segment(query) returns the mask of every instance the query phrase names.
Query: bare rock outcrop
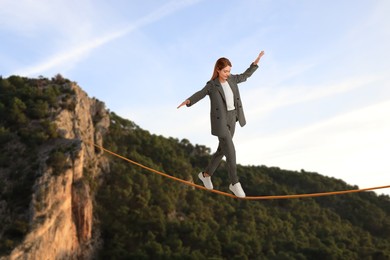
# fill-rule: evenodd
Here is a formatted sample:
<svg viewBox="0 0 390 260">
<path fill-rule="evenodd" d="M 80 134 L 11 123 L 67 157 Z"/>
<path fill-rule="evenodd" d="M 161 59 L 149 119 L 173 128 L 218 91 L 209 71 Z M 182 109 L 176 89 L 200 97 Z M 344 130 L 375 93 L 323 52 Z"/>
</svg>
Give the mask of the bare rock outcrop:
<svg viewBox="0 0 390 260">
<path fill-rule="evenodd" d="M 109 171 L 109 165 L 102 152 L 94 148 L 93 143 L 102 145 L 104 133 L 108 130 L 110 121 L 108 113 L 103 103 L 93 98 L 89 98 L 86 93 L 75 84 L 68 85 L 75 93 L 70 101 L 74 109 L 62 109 L 53 119 L 57 125 L 59 134 L 62 138 L 56 141 L 48 148 L 42 150 L 40 157 L 42 162 L 34 187 L 34 191 L 30 205 L 30 231 L 20 245 L 16 247 L 6 259 L 91 259 L 96 248 L 97 240 L 94 236 L 93 225 L 93 193 L 90 182 L 96 181 L 101 174 Z M 50 155 L 50 151 L 58 146 L 63 148 L 65 156 L 65 167 L 59 171 L 47 163 L 47 159 Z"/>
</svg>

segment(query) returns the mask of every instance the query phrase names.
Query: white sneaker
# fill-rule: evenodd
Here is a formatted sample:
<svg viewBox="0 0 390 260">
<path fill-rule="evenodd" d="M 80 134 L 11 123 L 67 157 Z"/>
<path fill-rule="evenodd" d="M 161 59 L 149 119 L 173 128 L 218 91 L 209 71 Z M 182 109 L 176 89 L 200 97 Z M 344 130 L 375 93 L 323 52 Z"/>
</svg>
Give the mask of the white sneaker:
<svg viewBox="0 0 390 260">
<path fill-rule="evenodd" d="M 204 186 L 208 189 L 211 190 L 213 189 L 213 185 L 211 181 L 211 176 L 205 177 L 204 177 L 202 172 L 201 171 L 198 175 L 199 179 L 203 182 Z"/>
<path fill-rule="evenodd" d="M 230 183 L 229 188 L 237 197 L 244 198 L 246 196 L 245 193 L 242 188 L 241 184 L 239 182 L 233 185 L 231 184 Z"/>
</svg>

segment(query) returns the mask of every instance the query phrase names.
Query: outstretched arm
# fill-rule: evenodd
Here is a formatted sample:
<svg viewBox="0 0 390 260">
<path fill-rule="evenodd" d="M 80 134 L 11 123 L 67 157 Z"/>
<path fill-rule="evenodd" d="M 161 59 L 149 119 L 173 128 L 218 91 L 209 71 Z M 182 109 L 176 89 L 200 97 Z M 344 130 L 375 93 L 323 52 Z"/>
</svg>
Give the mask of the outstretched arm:
<svg viewBox="0 0 390 260">
<path fill-rule="evenodd" d="M 258 56 L 253 63 L 255 65 L 257 65 L 261 58 L 264 54 L 264 51 L 261 51 Z"/>
<path fill-rule="evenodd" d="M 195 93 L 190 97 L 180 104 L 177 108 L 177 109 L 185 105 L 187 106 L 191 106 L 198 102 L 200 100 L 204 98 L 209 93 L 211 86 L 211 81 L 209 81 L 204 88 L 199 91 Z"/>
<path fill-rule="evenodd" d="M 232 75 L 235 79 L 237 83 L 240 83 L 246 81 L 248 77 L 249 77 L 257 70 L 258 66 L 259 65 L 257 65 L 261 58 L 264 54 L 264 51 L 261 51 L 255 60 L 256 61 L 253 61 L 249 68 L 243 73 L 242 74 Z"/>
</svg>

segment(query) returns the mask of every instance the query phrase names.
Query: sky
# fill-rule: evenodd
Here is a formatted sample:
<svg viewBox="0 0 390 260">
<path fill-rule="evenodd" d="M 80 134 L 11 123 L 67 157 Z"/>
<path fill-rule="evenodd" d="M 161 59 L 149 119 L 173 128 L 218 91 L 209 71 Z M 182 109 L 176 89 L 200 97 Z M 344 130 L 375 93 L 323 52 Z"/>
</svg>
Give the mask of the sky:
<svg viewBox="0 0 390 260">
<path fill-rule="evenodd" d="M 262 165 L 296 171 L 304 170 L 343 180 L 349 184 L 364 188 L 390 185 L 390 15 L 390 0 L 245 0 L 178 0 L 174 1 L 78 0 L 0 0 L 0 75 L 6 77 L 13 75 L 50 78 L 59 74 L 77 83 L 90 96 L 105 102 L 107 108 L 154 134 L 181 139 L 188 139 L 191 143 L 208 146 L 214 152 L 218 144 L 217 138 L 211 135 L 209 113 L 210 105 L 207 97 L 191 107 L 176 109 L 179 104 L 204 86 L 211 77 L 215 61 L 222 56 L 232 61 L 232 74 L 243 73 L 255 59 L 261 50 L 265 51 L 257 71 L 245 82 L 239 85 L 247 122 L 244 128 L 237 126 L 234 141 L 237 153 L 237 162 L 242 165 Z M 377 192 L 390 194 L 389 188 Z"/>
</svg>

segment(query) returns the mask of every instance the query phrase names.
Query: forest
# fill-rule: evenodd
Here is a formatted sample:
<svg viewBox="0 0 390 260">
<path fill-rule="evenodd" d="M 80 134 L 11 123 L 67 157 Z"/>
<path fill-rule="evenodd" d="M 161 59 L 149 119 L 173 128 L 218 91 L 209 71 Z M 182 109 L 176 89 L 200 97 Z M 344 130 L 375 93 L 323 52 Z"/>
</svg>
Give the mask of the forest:
<svg viewBox="0 0 390 260">
<path fill-rule="evenodd" d="M 388 237 L 390 233 L 390 202 L 388 196 L 379 196 L 372 192 L 313 198 L 261 201 L 238 200 L 192 188 L 146 171 L 117 158 L 111 158 L 111 174 L 107 175 L 97 195 L 98 212 L 104 240 L 104 248 L 101 252 L 101 258 L 130 259 L 388 259 L 390 255 L 390 246 Z M 201 145 L 193 145 L 187 139 L 179 140 L 151 134 L 130 121 L 111 113 L 111 122 L 110 131 L 105 140 L 105 147 L 119 154 L 158 170 L 186 180 L 196 180 L 196 174 L 207 165 L 210 158 L 210 149 Z M 248 195 L 276 195 L 310 193 L 354 189 L 359 187 L 348 185 L 344 181 L 305 171 L 295 172 L 272 167 L 260 166 L 238 166 L 238 173 Z M 228 181 L 226 165 L 223 161 L 213 178 L 214 187 L 227 192 Z"/>
<path fill-rule="evenodd" d="M 149 172 L 106 153 L 110 163 L 110 172 L 98 179 L 89 180 L 94 196 L 95 229 L 99 229 L 102 243 L 97 253 L 98 259 L 374 259 L 390 259 L 390 196 L 367 192 L 312 198 L 249 201 L 230 198 L 188 186 Z M 6 79 L 0 77 L 0 203 L 7 203 L 10 216 L 0 220 L 0 255 L 7 253 L 20 242 L 29 230 L 27 209 L 31 199 L 32 186 L 37 176 L 35 149 L 45 143 L 59 138 L 51 118 L 61 109 L 74 109 L 72 93 L 66 86 L 68 80 L 61 77 L 33 79 L 12 76 Z M 193 144 L 188 140 L 159 136 L 141 128 L 132 121 L 110 112 L 110 128 L 104 139 L 104 147 L 123 156 L 165 173 L 200 184 L 196 174 L 206 166 L 211 157 L 209 148 L 203 145 Z M 339 179 L 327 177 L 315 172 L 293 171 L 263 165 L 253 166 L 238 165 L 238 174 L 248 196 L 297 194 L 344 190 L 358 188 Z M 226 164 L 222 162 L 213 179 L 214 188 L 227 192 L 228 182 Z M 63 166 L 62 155 L 67 152 L 59 147 L 46 162 L 59 169 L 52 174 L 60 174 Z"/>
</svg>

